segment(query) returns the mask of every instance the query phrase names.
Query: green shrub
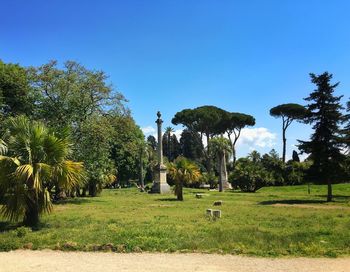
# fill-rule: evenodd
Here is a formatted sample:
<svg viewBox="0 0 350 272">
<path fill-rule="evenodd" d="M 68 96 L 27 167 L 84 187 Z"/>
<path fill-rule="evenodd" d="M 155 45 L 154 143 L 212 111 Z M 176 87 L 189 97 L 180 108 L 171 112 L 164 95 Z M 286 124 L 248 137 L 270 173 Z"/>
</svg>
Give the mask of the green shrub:
<svg viewBox="0 0 350 272">
<path fill-rule="evenodd" d="M 216 188 L 218 184 L 218 178 L 214 173 L 210 173 L 204 172 L 201 176 L 199 180 L 198 179 L 198 184 L 209 184 L 212 189 Z"/>
<path fill-rule="evenodd" d="M 15 230 L 16 236 L 20 238 L 25 237 L 28 233 L 32 232 L 31 228 L 26 227 L 22 226 L 23 227 L 20 227 Z"/>
<path fill-rule="evenodd" d="M 305 183 L 305 179 L 306 173 L 308 169 L 310 166 L 310 162 L 302 162 L 290 161 L 286 163 L 285 172 L 285 184 L 288 185 L 299 185 Z"/>
<path fill-rule="evenodd" d="M 267 185 L 271 183 L 269 178 L 269 174 L 259 162 L 255 162 L 245 159 L 239 159 L 236 164 L 235 169 L 229 177 L 229 180 L 234 188 L 238 188 L 244 192 L 254 192 Z"/>
</svg>

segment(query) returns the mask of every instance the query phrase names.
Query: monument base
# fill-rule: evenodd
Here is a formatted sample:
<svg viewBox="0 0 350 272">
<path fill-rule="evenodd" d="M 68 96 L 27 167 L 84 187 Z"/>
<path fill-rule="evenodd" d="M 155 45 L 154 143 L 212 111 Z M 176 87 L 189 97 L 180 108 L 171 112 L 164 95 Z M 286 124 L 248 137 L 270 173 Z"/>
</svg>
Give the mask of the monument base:
<svg viewBox="0 0 350 272">
<path fill-rule="evenodd" d="M 167 182 L 167 176 L 166 167 L 163 165 L 157 165 L 155 171 L 155 181 L 154 181 L 152 186 L 151 193 L 159 193 L 161 194 L 170 192 L 170 187 Z"/>
<path fill-rule="evenodd" d="M 223 183 L 223 187 L 224 191 L 226 189 L 232 189 L 232 187 L 231 183 L 230 183 L 226 181 L 226 182 Z"/>
<path fill-rule="evenodd" d="M 166 183 L 164 183 L 154 182 L 151 189 L 150 193 L 156 193 L 161 194 L 170 193 L 171 189 L 169 185 Z"/>
</svg>

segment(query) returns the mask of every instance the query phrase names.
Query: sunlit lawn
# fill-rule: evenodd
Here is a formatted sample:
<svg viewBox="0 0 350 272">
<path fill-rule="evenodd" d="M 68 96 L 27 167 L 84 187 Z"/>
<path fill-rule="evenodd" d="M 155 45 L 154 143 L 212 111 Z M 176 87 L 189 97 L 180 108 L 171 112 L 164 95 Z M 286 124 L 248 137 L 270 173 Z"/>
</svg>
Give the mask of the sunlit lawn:
<svg viewBox="0 0 350 272">
<path fill-rule="evenodd" d="M 195 252 L 210 252 L 267 256 L 333 256 L 350 255 L 350 184 L 334 185 L 335 203 L 324 203 L 326 190 L 326 186 L 312 186 L 310 196 L 307 192 L 307 186 L 283 187 L 273 187 L 265 188 L 255 193 L 227 192 L 223 193 L 194 189 L 185 191 L 184 202 L 174 201 L 174 195 L 152 195 L 139 192 L 135 189 L 105 190 L 99 198 L 76 198 L 54 206 L 53 213 L 42 218 L 41 230 L 32 232 L 1 220 L 0 250 L 7 250 L 25 247 L 36 249 L 97 250 L 130 251 Z M 204 213 L 208 207 L 222 209 L 222 218 L 215 221 L 207 219 Z M 222 200 L 223 204 L 220 208 L 212 205 L 215 200 Z M 198 192 L 205 194 L 202 199 L 197 199 L 194 194 Z"/>
</svg>

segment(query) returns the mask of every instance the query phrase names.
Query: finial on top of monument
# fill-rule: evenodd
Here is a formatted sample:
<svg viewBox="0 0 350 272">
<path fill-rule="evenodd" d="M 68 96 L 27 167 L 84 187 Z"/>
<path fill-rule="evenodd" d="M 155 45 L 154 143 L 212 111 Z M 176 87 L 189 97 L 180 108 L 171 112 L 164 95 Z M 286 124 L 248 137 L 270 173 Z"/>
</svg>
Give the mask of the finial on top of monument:
<svg viewBox="0 0 350 272">
<path fill-rule="evenodd" d="M 162 122 L 163 124 L 163 120 L 161 118 L 161 114 L 159 110 L 157 113 L 158 119 L 157 118 L 156 122 L 159 126 Z"/>
</svg>

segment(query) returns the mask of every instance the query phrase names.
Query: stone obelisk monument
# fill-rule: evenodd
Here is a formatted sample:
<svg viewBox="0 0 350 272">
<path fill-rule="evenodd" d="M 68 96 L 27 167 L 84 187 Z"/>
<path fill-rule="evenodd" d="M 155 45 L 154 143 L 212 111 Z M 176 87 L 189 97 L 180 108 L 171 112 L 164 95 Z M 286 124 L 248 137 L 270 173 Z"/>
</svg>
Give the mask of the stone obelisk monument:
<svg viewBox="0 0 350 272">
<path fill-rule="evenodd" d="M 156 121 L 158 130 L 158 142 L 157 151 L 158 159 L 158 163 L 155 168 L 155 180 L 154 180 L 151 192 L 154 193 L 166 193 L 170 192 L 170 187 L 167 182 L 166 171 L 166 167 L 163 163 L 163 159 L 162 130 L 162 125 L 163 121 L 161 118 L 161 114 L 158 110 L 157 114 L 157 118 L 158 117 Z"/>
</svg>

